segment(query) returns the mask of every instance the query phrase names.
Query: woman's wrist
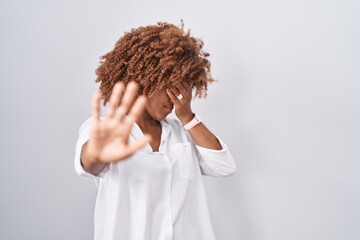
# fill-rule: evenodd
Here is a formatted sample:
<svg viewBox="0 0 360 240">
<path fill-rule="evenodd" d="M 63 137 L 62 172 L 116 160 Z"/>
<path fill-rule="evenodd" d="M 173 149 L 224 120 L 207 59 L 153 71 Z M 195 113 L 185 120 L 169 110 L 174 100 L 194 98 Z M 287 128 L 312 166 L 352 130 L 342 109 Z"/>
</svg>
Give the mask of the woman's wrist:
<svg viewBox="0 0 360 240">
<path fill-rule="evenodd" d="M 196 115 L 192 112 L 190 112 L 190 113 L 179 116 L 178 117 L 182 124 L 185 125 L 191 121 L 195 116 Z"/>
<path fill-rule="evenodd" d="M 183 125 L 184 129 L 188 131 L 200 123 L 201 123 L 201 120 L 199 116 L 195 115 L 193 119 L 189 122 L 187 124 Z"/>
</svg>

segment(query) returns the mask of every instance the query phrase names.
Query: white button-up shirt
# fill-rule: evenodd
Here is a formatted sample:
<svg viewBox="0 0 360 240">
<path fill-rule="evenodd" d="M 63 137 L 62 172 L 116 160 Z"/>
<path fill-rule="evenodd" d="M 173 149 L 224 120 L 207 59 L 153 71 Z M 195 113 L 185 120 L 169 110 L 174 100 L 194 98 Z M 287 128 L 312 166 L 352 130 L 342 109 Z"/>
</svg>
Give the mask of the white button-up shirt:
<svg viewBox="0 0 360 240">
<path fill-rule="evenodd" d="M 79 175 L 93 178 L 98 188 L 94 217 L 95 231 L 95 240 L 214 240 L 215 236 L 212 228 L 202 179 L 200 175 L 219 176 L 228 176 L 235 172 L 236 165 L 226 145 L 219 139 L 223 150 L 212 150 L 197 146 L 178 120 L 168 118 L 161 122 L 162 130 L 159 152 L 153 152 L 149 144 L 127 159 L 109 165 L 97 176 L 87 173 L 81 165 L 80 156 L 82 146 L 89 138 L 91 118 L 82 124 L 79 131 L 79 138 L 76 145 L 75 162 L 75 169 Z M 138 125 L 134 124 L 129 141 L 132 142 L 143 135 Z"/>
</svg>

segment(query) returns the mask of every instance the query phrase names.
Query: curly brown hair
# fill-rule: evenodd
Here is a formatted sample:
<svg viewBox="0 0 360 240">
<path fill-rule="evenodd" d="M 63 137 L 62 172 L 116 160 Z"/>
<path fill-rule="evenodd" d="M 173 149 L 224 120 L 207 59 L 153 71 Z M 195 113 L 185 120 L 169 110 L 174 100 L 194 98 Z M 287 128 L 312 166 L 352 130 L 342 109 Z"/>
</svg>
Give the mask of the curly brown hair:
<svg viewBox="0 0 360 240">
<path fill-rule="evenodd" d="M 150 96 L 156 92 L 170 88 L 176 85 L 182 81 L 187 81 L 192 85 L 195 90 L 195 97 L 206 97 L 207 89 L 207 84 L 214 81 L 210 71 L 210 63 L 208 59 L 209 54 L 203 51 L 203 41 L 197 38 L 190 36 L 190 29 L 185 34 L 183 21 L 180 27 L 164 22 L 160 22 L 154 25 L 145 26 L 131 29 L 131 31 L 124 34 L 117 42 L 113 50 L 101 57 L 100 64 L 96 71 L 97 77 L 96 82 L 100 82 L 100 90 L 105 104 L 109 100 L 113 86 L 116 82 L 121 81 L 127 84 L 132 81 L 138 82 L 139 88 L 139 94 Z"/>
</svg>

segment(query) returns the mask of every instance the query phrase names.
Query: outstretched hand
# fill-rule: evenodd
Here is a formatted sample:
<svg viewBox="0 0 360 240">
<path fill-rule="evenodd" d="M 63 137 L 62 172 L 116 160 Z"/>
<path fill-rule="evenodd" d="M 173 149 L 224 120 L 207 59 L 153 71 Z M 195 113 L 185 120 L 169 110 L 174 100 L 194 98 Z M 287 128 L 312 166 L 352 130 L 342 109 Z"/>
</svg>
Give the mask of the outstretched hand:
<svg viewBox="0 0 360 240">
<path fill-rule="evenodd" d="M 87 154 L 93 163 L 104 163 L 102 164 L 118 162 L 130 156 L 143 147 L 150 141 L 150 135 L 145 135 L 131 143 L 128 142 L 131 129 L 134 123 L 144 111 L 146 100 L 145 96 L 138 97 L 138 86 L 131 81 L 126 88 L 123 83 L 116 83 L 114 87 L 109 101 L 109 105 L 104 118 L 100 118 L 100 96 L 99 91 L 94 95 L 92 105 L 92 112 L 93 120 L 90 132 L 90 138 L 87 144 Z"/>
</svg>

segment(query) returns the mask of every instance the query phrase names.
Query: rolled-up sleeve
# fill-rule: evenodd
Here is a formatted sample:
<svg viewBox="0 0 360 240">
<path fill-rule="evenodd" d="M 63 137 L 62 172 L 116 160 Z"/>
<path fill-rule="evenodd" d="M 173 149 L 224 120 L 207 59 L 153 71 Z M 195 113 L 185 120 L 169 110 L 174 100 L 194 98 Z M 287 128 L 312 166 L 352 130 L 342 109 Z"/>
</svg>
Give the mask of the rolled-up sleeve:
<svg viewBox="0 0 360 240">
<path fill-rule="evenodd" d="M 76 143 L 74 160 L 75 170 L 78 175 L 86 177 L 89 177 L 96 180 L 104 176 L 105 174 L 109 169 L 109 165 L 108 165 L 97 175 L 96 176 L 92 174 L 87 172 L 83 167 L 81 163 L 81 159 L 80 158 L 83 145 L 89 140 L 90 134 L 90 127 L 92 119 L 93 118 L 89 118 L 82 124 L 79 130 L 79 137 Z"/>
<path fill-rule="evenodd" d="M 229 176 L 235 173 L 236 169 L 236 164 L 234 160 L 230 151 L 227 146 L 222 140 L 218 138 L 222 148 L 221 150 L 215 150 L 209 149 L 196 145 L 197 152 L 202 175 L 213 176 L 218 177 Z"/>
</svg>

